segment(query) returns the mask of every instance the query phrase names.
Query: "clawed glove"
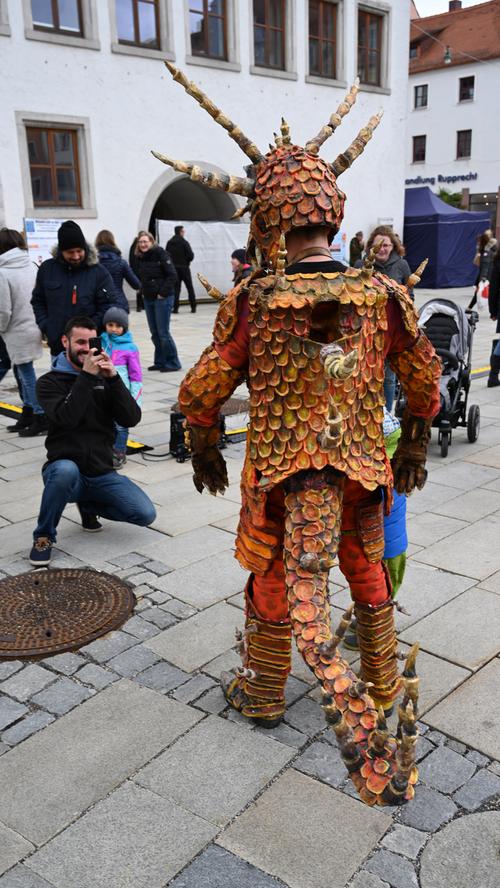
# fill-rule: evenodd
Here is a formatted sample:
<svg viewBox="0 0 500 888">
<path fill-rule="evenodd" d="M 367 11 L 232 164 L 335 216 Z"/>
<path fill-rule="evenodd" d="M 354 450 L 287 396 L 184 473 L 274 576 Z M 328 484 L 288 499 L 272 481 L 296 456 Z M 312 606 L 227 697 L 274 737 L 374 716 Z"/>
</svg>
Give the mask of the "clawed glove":
<svg viewBox="0 0 500 888">
<path fill-rule="evenodd" d="M 413 416 L 409 411 L 405 410 L 401 424 L 402 434 L 393 458 L 391 462 L 393 471 L 395 490 L 401 494 L 410 494 L 415 488 L 422 489 L 427 479 L 427 471 L 425 467 L 432 420 Z"/>
<path fill-rule="evenodd" d="M 217 446 L 220 438 L 220 426 L 205 427 L 186 424 L 188 442 L 192 452 L 193 481 L 198 492 L 202 493 L 205 487 L 213 495 L 219 493 L 223 494 L 228 484 L 226 464 Z"/>
</svg>

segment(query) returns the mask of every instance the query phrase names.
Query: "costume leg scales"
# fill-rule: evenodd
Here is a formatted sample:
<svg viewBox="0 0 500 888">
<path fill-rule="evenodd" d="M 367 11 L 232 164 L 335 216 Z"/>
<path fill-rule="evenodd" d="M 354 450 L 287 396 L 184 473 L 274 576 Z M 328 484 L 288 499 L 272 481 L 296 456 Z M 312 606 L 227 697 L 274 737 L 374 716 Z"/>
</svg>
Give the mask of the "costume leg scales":
<svg viewBox="0 0 500 888">
<path fill-rule="evenodd" d="M 285 708 L 284 688 L 291 666 L 291 626 L 289 620 L 274 622 L 260 618 L 252 601 L 253 575 L 248 581 L 245 591 L 245 628 L 243 633 L 237 633 L 243 665 L 237 668 L 234 673 L 226 672 L 221 673 L 221 685 L 226 698 L 233 708 L 263 727 L 270 728 L 275 726 L 281 721 Z"/>
<path fill-rule="evenodd" d="M 287 482 L 284 552 L 286 585 L 293 632 L 302 655 L 323 686 L 325 717 L 336 733 L 343 759 L 362 800 L 371 805 L 401 803 L 413 797 L 413 785 L 419 775 L 414 765 L 416 695 L 411 702 L 408 692 L 400 710 L 399 742 L 389 736 L 382 708 L 378 714 L 368 690 L 370 685 L 360 680 L 336 651 L 342 633 L 349 623 L 350 613 L 346 613 L 341 623 L 341 631 L 331 637 L 328 591 L 328 572 L 339 545 L 343 479 L 324 481 L 319 473 L 314 480 L 310 475 L 302 479 L 297 476 Z M 383 680 L 392 691 L 395 660 L 393 624 L 387 619 L 389 604 L 373 608 L 360 606 L 364 621 L 362 634 L 371 647 L 374 673 L 390 659 L 389 674 L 383 673 Z M 383 634 L 382 653 L 378 660 L 372 632 L 373 615 Z M 413 693 L 416 680 L 413 673 L 407 677 Z"/>
</svg>

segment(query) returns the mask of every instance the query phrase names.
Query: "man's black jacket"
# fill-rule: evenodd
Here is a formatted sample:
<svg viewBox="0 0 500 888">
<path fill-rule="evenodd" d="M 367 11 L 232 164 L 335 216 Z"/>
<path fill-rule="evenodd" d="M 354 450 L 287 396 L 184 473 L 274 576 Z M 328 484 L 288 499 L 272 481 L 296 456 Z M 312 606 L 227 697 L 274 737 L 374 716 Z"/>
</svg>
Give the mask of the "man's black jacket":
<svg viewBox="0 0 500 888">
<path fill-rule="evenodd" d="M 102 328 L 102 319 L 106 311 L 117 302 L 115 288 L 109 272 L 97 260 L 96 251 L 87 244 L 85 260 L 81 265 L 75 267 L 65 261 L 60 250 L 55 250 L 54 254 L 55 258 L 44 261 L 38 270 L 36 282 L 31 301 L 37 323 L 42 332 L 46 335 L 52 355 L 58 355 L 63 349 L 61 338 L 67 321 L 74 316 L 88 315 L 94 322 L 98 331 Z"/>
<path fill-rule="evenodd" d="M 194 254 L 192 248 L 185 238 L 180 235 L 175 235 L 167 242 L 166 249 L 170 255 L 175 266 L 178 267 L 186 267 L 194 260 Z"/>
<path fill-rule="evenodd" d="M 48 463 L 62 458 L 74 461 L 83 475 L 96 476 L 113 470 L 113 445 L 115 437 L 115 421 L 126 428 L 137 425 L 141 418 L 140 409 L 118 375 L 106 379 L 83 372 L 71 373 L 54 370 L 40 377 L 36 386 L 38 399 L 48 419 L 49 428 L 46 440 Z"/>
</svg>

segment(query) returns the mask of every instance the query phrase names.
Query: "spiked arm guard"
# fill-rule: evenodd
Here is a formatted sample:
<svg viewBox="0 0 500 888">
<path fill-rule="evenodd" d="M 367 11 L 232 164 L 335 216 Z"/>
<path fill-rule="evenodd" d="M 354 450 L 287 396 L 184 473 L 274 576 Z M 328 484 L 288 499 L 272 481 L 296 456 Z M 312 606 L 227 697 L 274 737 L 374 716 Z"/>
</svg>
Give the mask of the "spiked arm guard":
<svg viewBox="0 0 500 888">
<path fill-rule="evenodd" d="M 390 364 L 401 383 L 407 397 L 408 405 L 404 412 L 401 425 L 402 433 L 392 463 L 395 489 L 401 494 L 410 494 L 415 488 L 422 489 L 427 477 L 427 471 L 425 467 L 432 420 L 439 408 L 439 381 L 441 373 L 441 363 L 430 342 L 424 334 L 420 334 L 416 342 L 404 352 L 390 356 Z"/>
<path fill-rule="evenodd" d="M 228 484 L 226 465 L 217 445 L 220 437 L 220 431 L 218 419 L 220 408 L 244 379 L 244 371 L 232 367 L 221 357 L 213 346 L 209 346 L 202 354 L 196 365 L 189 371 L 182 383 L 179 394 L 179 407 L 186 417 L 186 429 L 189 443 L 192 451 L 193 479 L 196 489 L 201 493 L 205 487 L 212 494 L 223 493 Z"/>
</svg>

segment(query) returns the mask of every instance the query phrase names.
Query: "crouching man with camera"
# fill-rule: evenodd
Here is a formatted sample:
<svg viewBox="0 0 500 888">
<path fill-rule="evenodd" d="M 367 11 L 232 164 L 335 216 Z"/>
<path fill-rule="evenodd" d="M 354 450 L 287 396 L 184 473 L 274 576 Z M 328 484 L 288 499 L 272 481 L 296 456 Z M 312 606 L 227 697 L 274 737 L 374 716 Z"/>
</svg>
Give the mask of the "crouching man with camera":
<svg viewBox="0 0 500 888">
<path fill-rule="evenodd" d="M 82 316 L 68 320 L 62 340 L 64 350 L 57 357 L 51 371 L 37 379 L 37 395 L 48 421 L 48 432 L 46 440 L 47 460 L 42 469 L 44 489 L 30 560 L 37 567 L 49 565 L 58 524 L 67 502 L 76 502 L 80 513 L 83 531 L 95 532 L 102 529 L 98 517 L 144 526 L 150 525 L 156 518 L 154 505 L 146 494 L 131 480 L 113 471 L 113 445 L 115 437 L 115 423 L 132 428 L 141 420 L 141 410 L 125 386 L 108 356 L 101 352 L 95 324 L 90 318 Z"/>
</svg>

